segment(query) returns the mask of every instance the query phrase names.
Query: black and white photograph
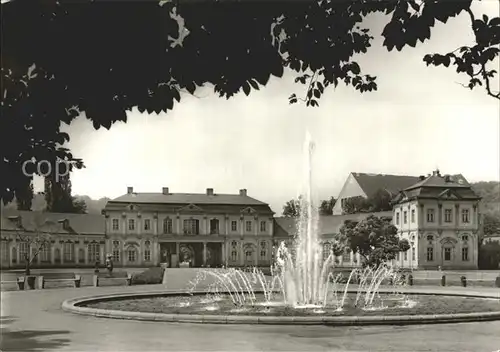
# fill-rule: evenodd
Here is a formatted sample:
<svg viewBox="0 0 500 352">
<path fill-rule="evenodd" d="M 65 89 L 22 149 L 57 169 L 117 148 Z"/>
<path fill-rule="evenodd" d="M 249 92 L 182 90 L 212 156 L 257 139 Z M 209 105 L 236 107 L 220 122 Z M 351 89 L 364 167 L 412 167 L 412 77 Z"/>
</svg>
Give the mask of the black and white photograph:
<svg viewBox="0 0 500 352">
<path fill-rule="evenodd" d="M 500 352 L 500 0 L 1 0 L 0 223 L 0 351 L 58 351 L 313 352 Z"/>
</svg>

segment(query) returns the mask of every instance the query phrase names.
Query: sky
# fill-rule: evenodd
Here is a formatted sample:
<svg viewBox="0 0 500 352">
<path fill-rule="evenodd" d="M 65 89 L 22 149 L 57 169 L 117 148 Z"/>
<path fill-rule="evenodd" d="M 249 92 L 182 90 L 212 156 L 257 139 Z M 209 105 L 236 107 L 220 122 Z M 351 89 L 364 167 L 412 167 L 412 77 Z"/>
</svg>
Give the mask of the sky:
<svg viewBox="0 0 500 352">
<path fill-rule="evenodd" d="M 368 54 L 356 58 L 365 73 L 377 76 L 379 91 L 361 94 L 350 87 L 341 86 L 327 91 L 320 101 L 320 107 L 311 108 L 301 104 L 289 105 L 287 97 L 292 93 L 305 94 L 305 87 L 293 83 L 294 76 L 287 71 L 282 79 L 271 79 L 267 86 L 246 96 L 242 93 L 228 100 L 216 97 L 208 87 L 196 91 L 197 98 L 186 94 L 172 112 L 158 114 L 142 114 L 135 110 L 128 112 L 128 123 L 117 123 L 109 130 L 94 130 L 91 123 L 82 116 L 63 128 L 72 137 L 68 145 L 75 156 L 83 158 L 87 168 L 72 173 L 72 194 L 87 195 L 95 199 L 105 197 L 115 198 L 125 193 L 127 186 L 133 186 L 135 192 L 161 192 L 162 187 L 169 187 L 172 193 L 204 193 L 207 188 L 214 188 L 215 193 L 238 193 L 239 189 L 246 188 L 250 196 L 270 204 L 274 212 L 281 213 L 283 204 L 300 193 L 303 183 L 304 166 L 303 149 L 305 135 L 308 130 L 315 144 L 312 166 L 314 196 L 319 199 L 336 197 L 350 172 L 396 174 L 417 176 L 430 173 L 437 168 L 444 174 L 462 173 L 469 181 L 500 180 L 500 164 L 500 103 L 480 89 L 471 91 L 462 87 L 459 83 L 467 83 L 467 77 L 458 75 L 452 68 L 427 67 L 421 58 L 427 53 L 446 53 L 472 41 L 469 18 L 464 14 L 443 25 L 435 25 L 430 42 L 398 52 L 389 52 L 381 46 L 382 17 L 370 19 L 375 40 Z M 475 13 L 498 17 L 500 2 L 491 0 L 475 3 Z M 44 182 L 37 178 L 34 189 L 41 192 Z"/>
</svg>

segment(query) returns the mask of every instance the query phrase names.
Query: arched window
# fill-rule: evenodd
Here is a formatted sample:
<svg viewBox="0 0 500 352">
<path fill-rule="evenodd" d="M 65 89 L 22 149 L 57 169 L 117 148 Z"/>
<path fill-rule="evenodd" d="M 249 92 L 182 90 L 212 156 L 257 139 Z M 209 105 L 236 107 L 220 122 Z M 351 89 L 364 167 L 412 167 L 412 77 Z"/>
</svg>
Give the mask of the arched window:
<svg viewBox="0 0 500 352">
<path fill-rule="evenodd" d="M 24 242 L 20 242 L 18 246 L 19 246 L 19 259 L 21 263 L 24 263 L 26 261 L 26 257 L 29 255 L 28 250 L 29 252 L 29 248 L 28 243 Z"/>
<path fill-rule="evenodd" d="M 71 242 L 65 242 L 67 243 L 63 243 L 63 258 L 64 262 L 73 262 L 74 260 L 74 244 Z"/>
<path fill-rule="evenodd" d="M 46 263 L 51 261 L 51 246 L 49 242 L 45 242 L 41 250 L 40 255 L 40 259 L 41 261 Z"/>
<path fill-rule="evenodd" d="M 219 220 L 217 219 L 211 219 L 210 222 L 210 234 L 218 234 L 219 232 Z"/>
</svg>

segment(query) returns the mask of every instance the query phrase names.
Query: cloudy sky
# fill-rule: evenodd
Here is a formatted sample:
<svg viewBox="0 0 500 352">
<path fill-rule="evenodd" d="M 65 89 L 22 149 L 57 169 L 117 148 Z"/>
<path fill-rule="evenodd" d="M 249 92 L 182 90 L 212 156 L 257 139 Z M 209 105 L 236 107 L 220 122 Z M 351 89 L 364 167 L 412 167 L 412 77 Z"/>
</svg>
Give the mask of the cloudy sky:
<svg viewBox="0 0 500 352">
<path fill-rule="evenodd" d="M 284 78 L 271 80 L 267 86 L 247 97 L 242 94 L 228 101 L 215 97 L 207 88 L 196 91 L 199 98 L 184 96 L 180 104 L 166 114 L 140 114 L 137 110 L 128 114 L 128 122 L 115 124 L 112 129 L 95 131 L 85 118 L 79 118 L 67 128 L 71 136 L 69 146 L 75 155 L 84 159 L 87 168 L 72 174 L 73 193 L 89 195 L 93 198 L 121 196 L 130 185 L 138 192 L 159 192 L 164 185 L 174 192 L 205 192 L 205 188 L 214 188 L 216 193 L 237 193 L 240 188 L 247 188 L 250 196 L 269 203 L 280 214 L 283 203 L 299 193 L 303 166 L 302 148 L 306 130 L 310 132 L 316 144 L 313 166 L 315 192 L 319 198 L 336 196 L 349 172 L 359 172 L 416 175 L 427 174 L 437 167 L 444 173 L 462 173 L 470 181 L 499 180 L 499 103 L 480 90 L 470 92 L 459 84 L 467 82 L 466 77 L 457 75 L 453 69 L 427 67 L 421 60 L 426 53 L 438 52 L 445 53 L 470 42 L 472 37 L 467 16 L 462 15 L 445 26 L 439 24 L 433 29 L 431 42 L 397 52 L 388 52 L 380 46 L 381 21 L 374 19 L 375 44 L 368 54 L 357 59 L 365 72 L 378 76 L 379 91 L 362 94 L 344 86 L 329 90 L 321 100 L 319 108 L 309 108 L 304 105 L 289 105 L 287 98 L 291 93 L 303 93 L 304 87 L 293 84 L 293 76 L 287 72 Z M 498 15 L 498 1 L 482 1 L 476 5 L 476 12 Z M 38 178 L 35 185 L 40 191 L 42 183 Z"/>
</svg>

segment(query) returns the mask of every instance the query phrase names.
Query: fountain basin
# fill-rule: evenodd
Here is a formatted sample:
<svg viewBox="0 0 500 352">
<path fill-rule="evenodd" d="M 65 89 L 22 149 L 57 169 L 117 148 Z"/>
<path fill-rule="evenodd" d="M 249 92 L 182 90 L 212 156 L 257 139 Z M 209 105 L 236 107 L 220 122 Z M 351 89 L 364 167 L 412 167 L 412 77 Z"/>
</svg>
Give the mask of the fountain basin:
<svg viewBox="0 0 500 352">
<path fill-rule="evenodd" d="M 456 313 L 431 314 L 436 311 L 435 307 L 425 309 L 424 303 L 422 311 L 408 309 L 408 314 L 401 314 L 401 310 L 390 315 L 390 308 L 383 311 L 365 311 L 363 315 L 346 315 L 341 313 L 332 315 L 314 313 L 312 308 L 304 315 L 304 309 L 295 309 L 295 316 L 285 315 L 278 315 L 262 312 L 262 306 L 257 306 L 258 310 L 235 313 L 222 310 L 193 310 L 188 313 L 182 313 L 182 307 L 170 307 L 163 305 L 157 305 L 158 311 L 154 311 L 148 300 L 155 300 L 173 303 L 187 295 L 183 292 L 165 291 L 113 294 L 71 299 L 62 303 L 63 310 L 77 314 L 118 319 L 188 323 L 245 324 L 269 324 L 282 325 L 286 324 L 323 325 L 343 326 L 348 325 L 397 325 L 443 323 L 453 323 L 479 321 L 500 320 L 500 294 L 482 292 L 433 292 L 429 289 L 408 291 L 410 299 L 415 298 L 421 300 L 426 297 L 431 300 L 448 304 L 455 299 L 457 304 L 461 304 L 466 300 L 470 300 L 469 308 L 473 311 L 459 310 L 455 309 Z M 143 307 L 150 307 L 149 311 L 136 311 L 111 308 L 120 306 L 115 303 L 126 301 L 144 302 Z M 193 299 L 200 299 L 206 296 L 206 291 L 193 292 Z M 140 310 L 140 304 L 131 309 L 129 304 L 126 309 Z M 391 291 L 381 289 L 381 295 Z M 357 290 L 349 290 L 353 295 Z M 100 306 L 108 309 L 95 308 Z M 176 308 L 178 313 L 174 313 Z"/>
</svg>

